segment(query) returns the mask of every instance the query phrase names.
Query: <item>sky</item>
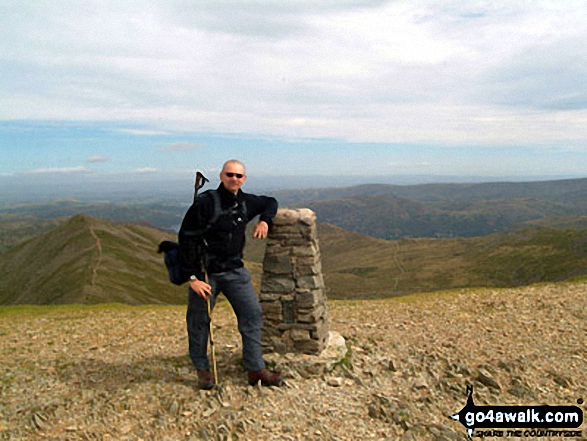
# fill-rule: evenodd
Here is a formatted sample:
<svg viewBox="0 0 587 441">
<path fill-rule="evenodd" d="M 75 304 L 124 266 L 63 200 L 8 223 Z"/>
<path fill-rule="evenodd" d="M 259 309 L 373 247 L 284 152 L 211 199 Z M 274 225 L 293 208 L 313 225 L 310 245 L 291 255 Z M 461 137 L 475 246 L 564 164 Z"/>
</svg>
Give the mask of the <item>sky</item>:
<svg viewBox="0 0 587 441">
<path fill-rule="evenodd" d="M 238 158 L 246 163 L 248 176 L 392 176 L 411 175 L 504 177 L 587 176 L 587 1 L 381 1 L 377 0 L 151 1 L 51 1 L 3 0 L 0 4 L 0 178 L 6 186 L 26 179 L 30 184 L 75 179 L 109 180 L 114 176 L 150 178 L 192 176 L 197 168 L 214 176 L 225 159 Z"/>
</svg>

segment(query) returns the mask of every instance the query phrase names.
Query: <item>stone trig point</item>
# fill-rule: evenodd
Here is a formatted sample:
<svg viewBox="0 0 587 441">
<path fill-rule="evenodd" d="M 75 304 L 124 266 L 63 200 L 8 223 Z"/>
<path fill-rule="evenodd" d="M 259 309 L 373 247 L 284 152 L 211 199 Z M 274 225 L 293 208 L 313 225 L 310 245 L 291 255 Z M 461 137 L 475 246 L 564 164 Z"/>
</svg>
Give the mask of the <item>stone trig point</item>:
<svg viewBox="0 0 587 441">
<path fill-rule="evenodd" d="M 316 217 L 315 213 L 308 209 L 279 209 L 269 234 L 263 266 L 263 276 L 260 297 L 260 301 L 263 311 L 264 326 L 262 341 L 264 352 L 291 353 L 318 355 L 327 347 L 329 333 L 325 290 L 321 267 L 321 259 L 317 236 Z"/>
</svg>

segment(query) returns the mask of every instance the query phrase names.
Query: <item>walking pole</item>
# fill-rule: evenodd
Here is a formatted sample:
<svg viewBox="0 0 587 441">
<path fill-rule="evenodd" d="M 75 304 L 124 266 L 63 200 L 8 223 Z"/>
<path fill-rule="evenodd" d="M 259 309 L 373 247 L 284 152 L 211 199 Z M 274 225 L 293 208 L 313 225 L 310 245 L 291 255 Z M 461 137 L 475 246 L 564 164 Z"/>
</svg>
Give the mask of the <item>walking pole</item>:
<svg viewBox="0 0 587 441">
<path fill-rule="evenodd" d="M 209 321 L 209 339 L 211 350 L 213 366 L 214 382 L 215 385 L 218 385 L 217 367 L 215 352 L 214 340 L 212 320 L 211 309 L 211 304 L 210 295 L 207 298 L 207 305 Z"/>
<path fill-rule="evenodd" d="M 213 365 L 214 385 L 218 385 L 217 367 L 214 342 L 212 320 L 210 295 L 206 299 L 207 303 L 207 307 L 209 322 L 209 340 L 211 349 Z M 209 181 L 201 172 L 197 171 L 196 176 L 194 198 L 194 204 L 197 200 L 198 191 Z M 206 268 L 207 265 L 204 264 L 203 272 L 204 274 L 204 280 L 207 284 L 208 280 Z"/>
</svg>

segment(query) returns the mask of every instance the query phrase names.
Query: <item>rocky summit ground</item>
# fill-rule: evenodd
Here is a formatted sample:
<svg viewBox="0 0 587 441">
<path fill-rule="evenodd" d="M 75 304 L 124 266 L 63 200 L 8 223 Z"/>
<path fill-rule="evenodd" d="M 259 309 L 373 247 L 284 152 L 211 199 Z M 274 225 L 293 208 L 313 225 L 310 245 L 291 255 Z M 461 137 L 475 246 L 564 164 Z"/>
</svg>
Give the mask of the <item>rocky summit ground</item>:
<svg viewBox="0 0 587 441">
<path fill-rule="evenodd" d="M 332 372 L 316 376 L 289 371 L 285 388 L 248 387 L 240 362 L 240 343 L 233 314 L 227 304 L 220 304 L 214 315 L 221 387 L 211 391 L 197 391 L 196 377 L 188 359 L 183 307 L 71 306 L 44 308 L 2 309 L 0 316 L 0 440 L 185 440 L 208 439 L 233 440 L 340 440 L 417 439 L 446 440 L 466 439 L 463 426 L 448 417 L 466 405 L 466 384 L 473 384 L 475 404 L 513 405 L 520 404 L 580 405 L 585 411 L 587 398 L 587 283 L 574 283 L 501 290 L 480 290 L 421 295 L 382 301 L 330 302 L 331 328 L 346 337 L 350 353 Z"/>
</svg>

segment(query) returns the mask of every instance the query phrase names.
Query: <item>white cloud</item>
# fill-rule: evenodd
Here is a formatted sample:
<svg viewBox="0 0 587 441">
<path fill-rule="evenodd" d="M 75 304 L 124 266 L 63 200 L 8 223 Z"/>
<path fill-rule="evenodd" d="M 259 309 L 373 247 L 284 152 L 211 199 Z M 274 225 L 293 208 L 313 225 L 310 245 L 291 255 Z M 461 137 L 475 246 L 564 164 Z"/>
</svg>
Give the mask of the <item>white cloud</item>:
<svg viewBox="0 0 587 441">
<path fill-rule="evenodd" d="M 40 168 L 23 172 L 25 174 L 60 174 L 81 173 L 87 173 L 92 171 L 86 167 L 82 166 L 78 166 L 76 167 L 54 167 Z"/>
<path fill-rule="evenodd" d="M 0 8 L 0 83 L 0 119 L 62 119 L 103 120 L 157 124 L 162 130 L 120 129 L 125 133 L 148 136 L 169 134 L 165 129 L 217 133 L 234 133 L 297 137 L 326 137 L 360 141 L 391 142 L 500 143 L 587 139 L 587 128 L 570 120 L 587 117 L 587 96 L 584 91 L 587 56 L 587 3 L 581 2 L 432 1 L 414 2 L 364 1 L 360 2 L 254 1 L 192 2 L 179 0 L 168 2 L 107 2 L 84 4 L 66 1 L 20 5 L 5 3 Z M 557 121 L 543 126 L 542 121 Z"/>
<path fill-rule="evenodd" d="M 117 131 L 119 132 L 133 135 L 142 136 L 151 136 L 168 135 L 172 132 L 166 131 L 147 130 L 141 129 L 121 129 Z"/>
<path fill-rule="evenodd" d="M 163 146 L 163 150 L 170 151 L 190 151 L 202 149 L 206 147 L 204 144 L 197 143 L 193 142 L 176 142 L 164 147 Z"/>
<path fill-rule="evenodd" d="M 87 162 L 92 163 L 99 163 L 106 162 L 110 161 L 110 158 L 106 156 L 96 155 L 94 156 L 92 156 L 87 159 Z"/>
<path fill-rule="evenodd" d="M 144 168 L 139 168 L 135 169 L 135 173 L 143 174 L 146 173 L 154 173 L 158 171 L 156 168 L 150 167 L 142 167 Z"/>
</svg>

